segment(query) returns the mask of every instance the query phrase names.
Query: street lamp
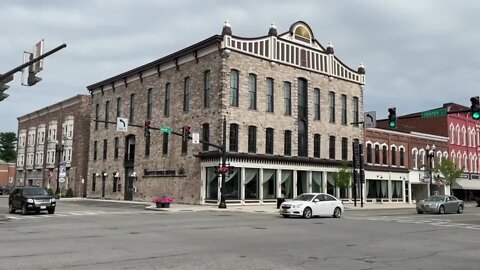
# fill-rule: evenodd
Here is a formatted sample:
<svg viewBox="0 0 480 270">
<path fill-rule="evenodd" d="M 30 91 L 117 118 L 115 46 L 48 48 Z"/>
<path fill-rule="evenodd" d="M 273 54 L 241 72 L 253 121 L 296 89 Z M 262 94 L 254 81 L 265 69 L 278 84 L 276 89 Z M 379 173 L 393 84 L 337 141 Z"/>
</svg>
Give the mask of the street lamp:
<svg viewBox="0 0 480 270">
<path fill-rule="evenodd" d="M 56 187 L 55 196 L 58 200 L 59 198 L 60 189 L 59 187 L 60 169 L 61 156 L 63 155 L 64 147 L 64 142 L 63 139 L 61 143 L 60 144 L 57 140 L 55 149 L 57 156 L 57 174 Z"/>
<path fill-rule="evenodd" d="M 435 156 L 435 149 L 436 149 L 435 145 L 432 145 L 431 149 L 429 145 L 426 146 L 426 147 L 429 166 L 429 172 L 430 182 L 429 186 L 430 190 L 430 196 L 433 195 L 433 160 Z"/>
</svg>

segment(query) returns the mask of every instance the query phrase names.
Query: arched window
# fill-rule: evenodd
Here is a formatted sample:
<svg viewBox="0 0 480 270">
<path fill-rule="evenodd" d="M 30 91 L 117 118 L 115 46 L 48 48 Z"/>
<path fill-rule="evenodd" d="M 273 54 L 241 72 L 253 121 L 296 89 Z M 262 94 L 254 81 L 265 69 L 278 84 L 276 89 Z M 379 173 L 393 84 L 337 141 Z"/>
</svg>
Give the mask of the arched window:
<svg viewBox="0 0 480 270">
<path fill-rule="evenodd" d="M 457 144 L 460 145 L 461 144 L 460 139 L 461 139 L 460 132 L 460 127 L 457 125 L 456 129 L 457 133 Z"/>
<path fill-rule="evenodd" d="M 463 141 L 462 145 L 466 145 L 466 130 L 464 125 L 462 128 L 462 133 L 463 137 L 462 135 Z"/>
<path fill-rule="evenodd" d="M 454 124 L 450 125 L 449 130 L 450 128 L 450 136 L 451 136 L 450 140 L 451 144 L 454 144 L 455 140 L 454 141 L 455 136 L 455 132 L 454 132 L 455 130 L 453 126 L 453 125 Z"/>
</svg>

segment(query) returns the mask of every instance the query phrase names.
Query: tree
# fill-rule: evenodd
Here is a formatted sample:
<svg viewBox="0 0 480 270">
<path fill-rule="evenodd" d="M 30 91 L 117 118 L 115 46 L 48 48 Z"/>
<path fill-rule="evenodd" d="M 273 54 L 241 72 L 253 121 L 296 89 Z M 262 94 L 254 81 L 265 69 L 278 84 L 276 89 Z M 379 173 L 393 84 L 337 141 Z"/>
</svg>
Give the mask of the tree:
<svg viewBox="0 0 480 270">
<path fill-rule="evenodd" d="M 0 159 L 5 161 L 6 162 L 11 162 L 15 161 L 16 157 L 16 150 L 15 152 L 17 138 L 15 133 L 13 132 L 1 132 L 0 135 Z"/>
<path fill-rule="evenodd" d="M 436 172 L 440 172 L 443 175 L 445 184 L 450 186 L 450 194 L 452 194 L 452 187 L 463 172 L 463 169 L 457 167 L 457 164 L 450 160 L 445 158 L 443 158 L 441 164 L 437 165 L 435 169 Z"/>
<path fill-rule="evenodd" d="M 336 186 L 340 188 L 342 190 L 347 188 L 351 186 L 351 182 L 352 172 L 348 165 L 347 161 L 342 161 L 340 170 L 336 172 L 333 174 L 333 178 L 335 185 Z"/>
</svg>

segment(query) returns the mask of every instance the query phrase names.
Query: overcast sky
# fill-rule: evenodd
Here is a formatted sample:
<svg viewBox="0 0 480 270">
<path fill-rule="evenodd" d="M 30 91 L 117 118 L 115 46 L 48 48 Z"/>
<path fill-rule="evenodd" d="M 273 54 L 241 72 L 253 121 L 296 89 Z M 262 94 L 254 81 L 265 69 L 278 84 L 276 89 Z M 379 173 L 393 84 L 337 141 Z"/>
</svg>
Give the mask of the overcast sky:
<svg viewBox="0 0 480 270">
<path fill-rule="evenodd" d="M 22 64 L 24 51 L 31 51 L 35 43 L 44 38 L 46 52 L 66 42 L 68 47 L 44 59 L 44 69 L 38 76 L 44 79 L 33 87 L 20 86 L 21 73 L 17 73 L 7 92 L 10 96 L 0 103 L 0 132 L 17 131 L 17 117 L 79 94 L 88 94 L 86 86 L 155 60 L 221 32 L 225 19 L 229 19 L 234 35 L 249 37 L 266 35 L 271 23 L 275 22 L 279 33 L 286 32 L 295 21 L 303 20 L 312 28 L 315 37 L 324 47 L 329 42 L 333 43 L 337 57 L 355 70 L 361 62 L 365 65 L 367 82 L 364 93 L 365 111 L 377 111 L 377 118 L 386 117 L 388 107 L 395 106 L 399 115 L 431 109 L 448 102 L 455 102 L 470 106 L 469 98 L 480 94 L 480 1 L 405 0 L 391 1 L 287 1 L 275 0 L 271 1 L 151 0 L 118 0 L 44 1 L 1 0 L 0 73 L 4 73 Z"/>
</svg>

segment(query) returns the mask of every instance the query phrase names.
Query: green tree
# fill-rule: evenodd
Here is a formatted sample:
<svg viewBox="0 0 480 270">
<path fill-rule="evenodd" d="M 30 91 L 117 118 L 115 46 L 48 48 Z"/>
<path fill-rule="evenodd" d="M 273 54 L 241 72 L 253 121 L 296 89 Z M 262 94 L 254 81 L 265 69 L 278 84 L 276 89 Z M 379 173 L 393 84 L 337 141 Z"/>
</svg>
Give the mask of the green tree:
<svg viewBox="0 0 480 270">
<path fill-rule="evenodd" d="M 15 152 L 17 138 L 15 133 L 13 132 L 1 132 L 0 135 L 0 159 L 5 161 L 6 162 L 11 162 L 15 161 L 16 157 L 16 150 Z"/>
<path fill-rule="evenodd" d="M 346 161 L 342 161 L 340 170 L 336 172 L 333 174 L 333 178 L 335 185 L 336 186 L 340 188 L 342 190 L 346 189 L 351 186 L 351 182 L 352 172 L 347 162 Z"/>
<path fill-rule="evenodd" d="M 437 165 L 435 169 L 436 172 L 440 172 L 443 176 L 445 184 L 450 186 L 450 194 L 452 194 L 452 187 L 463 172 L 463 168 L 458 168 L 456 163 L 455 163 L 449 159 L 443 158 L 441 164 Z"/>
</svg>

